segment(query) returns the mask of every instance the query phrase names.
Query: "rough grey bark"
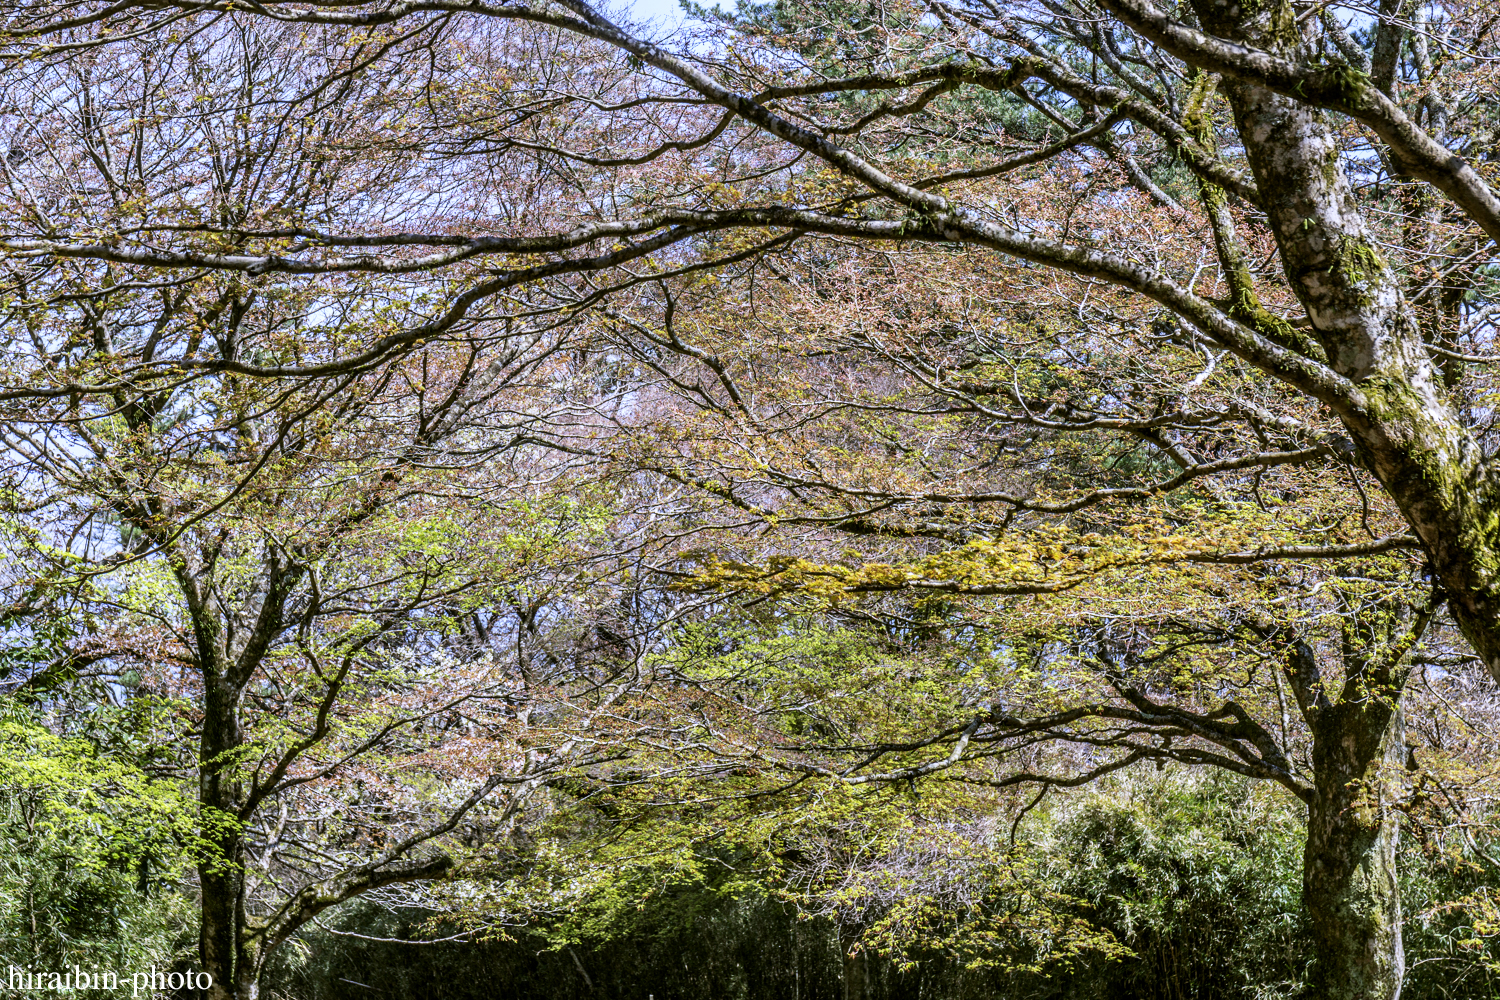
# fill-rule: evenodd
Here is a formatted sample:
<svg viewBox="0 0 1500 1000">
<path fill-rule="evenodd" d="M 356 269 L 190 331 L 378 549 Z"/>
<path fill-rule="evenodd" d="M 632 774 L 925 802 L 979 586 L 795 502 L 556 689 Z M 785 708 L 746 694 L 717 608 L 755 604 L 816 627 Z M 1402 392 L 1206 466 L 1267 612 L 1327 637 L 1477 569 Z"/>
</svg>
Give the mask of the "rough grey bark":
<svg viewBox="0 0 1500 1000">
<path fill-rule="evenodd" d="M 1306 310 L 1323 360 L 1351 384 L 1328 401 L 1346 427 L 1363 463 L 1382 483 L 1424 546 L 1457 623 L 1493 676 L 1500 678 L 1500 489 L 1479 443 L 1447 397 L 1443 375 L 1429 357 L 1418 316 L 1368 232 L 1343 167 L 1341 149 L 1319 103 L 1289 96 L 1270 59 L 1295 64 L 1303 40 L 1289 4 L 1267 8 L 1225 0 L 1196 0 L 1194 8 L 1208 39 L 1131 0 L 1112 0 L 1107 4 L 1144 32 L 1196 64 L 1228 70 L 1220 88 L 1228 98 L 1276 241 L 1284 275 Z M 1394 142 L 1390 154 L 1410 176 L 1433 180 L 1436 170 L 1468 171 L 1457 157 L 1439 153 L 1430 164 L 1423 156 L 1424 142 Z M 1349 77 L 1350 102 L 1383 100 L 1377 86 Z M 1380 32 L 1376 63 L 1390 57 L 1394 28 Z M 1261 324 L 1260 332 L 1306 354 L 1272 324 Z M 1261 80 L 1255 71 L 1262 62 L 1269 68 Z M 1228 49 L 1219 39 L 1245 47 Z"/>
<path fill-rule="evenodd" d="M 1311 996 L 1337 1000 L 1398 1000 L 1405 971 L 1400 893 L 1396 878 L 1396 851 L 1399 834 L 1399 815 L 1392 807 L 1387 770 L 1400 766 L 1402 728 L 1400 711 L 1382 703 L 1332 706 L 1314 731 L 1315 793 L 1309 806 L 1303 877 L 1304 901 L 1315 945 Z"/>
<path fill-rule="evenodd" d="M 1321 111 L 1249 82 L 1230 78 L 1224 85 L 1276 238 L 1285 272 L 1312 322 L 1315 337 L 1330 366 L 1353 382 L 1362 398 L 1339 413 L 1363 461 L 1395 498 L 1452 588 L 1456 617 L 1494 670 L 1499 668 L 1493 581 L 1484 568 L 1495 549 L 1494 529 L 1484 518 L 1494 505 L 1479 474 L 1479 454 L 1448 401 L 1424 347 L 1419 324 L 1397 280 L 1369 238 L 1341 163 L 1342 152 Z M 1391 804 L 1389 768 L 1399 767 L 1401 743 L 1400 685 L 1376 672 L 1370 690 L 1347 689 L 1335 703 L 1326 702 L 1320 688 L 1303 683 L 1304 711 L 1313 733 L 1313 792 L 1309 798 L 1303 900 L 1315 943 L 1312 996 L 1329 1000 L 1398 1000 L 1404 975 L 1400 896 L 1394 867 L 1400 821 Z M 1294 38 L 1275 39 L 1263 23 L 1251 30 L 1240 6 L 1199 0 L 1195 6 L 1207 29 L 1273 49 L 1296 43 Z"/>
<path fill-rule="evenodd" d="M 1431 619 L 1431 607 L 1418 610 L 1404 636 L 1398 636 L 1400 615 L 1350 615 L 1345 623 L 1342 647 L 1343 685 L 1331 698 L 1314 652 L 1305 642 L 1291 641 L 1287 676 L 1312 735 L 1312 786 L 1301 793 L 1309 811 L 1303 875 L 1304 906 L 1315 944 L 1309 994 L 1321 1000 L 1399 1000 L 1405 973 L 1401 900 L 1395 867 L 1401 817 L 1396 807 L 1405 764 L 1402 695 L 1407 676 L 1405 652 L 1419 640 Z"/>
<path fill-rule="evenodd" d="M 1313 734 L 1314 787 L 1307 798 L 1308 822 L 1303 871 L 1304 903 L 1314 942 L 1311 995 L 1322 1000 L 1398 1000 L 1405 972 L 1400 894 L 1396 876 L 1396 852 L 1400 829 L 1399 814 L 1393 807 L 1396 777 L 1402 765 L 1403 727 L 1397 692 L 1386 686 L 1360 690 L 1358 677 L 1335 704 L 1326 700 L 1303 666 L 1297 692 Z M 1310 664 L 1311 653 L 1304 648 L 1296 658 Z"/>
</svg>

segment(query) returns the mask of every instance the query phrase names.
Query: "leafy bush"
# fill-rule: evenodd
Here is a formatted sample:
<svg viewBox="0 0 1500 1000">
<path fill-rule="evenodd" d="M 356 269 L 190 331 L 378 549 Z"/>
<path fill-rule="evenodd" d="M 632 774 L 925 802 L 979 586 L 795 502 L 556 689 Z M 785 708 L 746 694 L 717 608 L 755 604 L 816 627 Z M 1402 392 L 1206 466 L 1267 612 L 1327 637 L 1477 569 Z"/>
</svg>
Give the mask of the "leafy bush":
<svg viewBox="0 0 1500 1000">
<path fill-rule="evenodd" d="M 1078 968 L 1066 977 L 1062 995 L 1077 997 L 1200 998 L 1267 998 L 1294 995 L 1302 979 L 1308 954 L 1300 919 L 1302 829 L 1298 805 L 1275 790 L 1214 773 L 1200 777 L 1168 774 L 1153 778 L 1138 777 L 1092 793 L 1046 817 L 1061 890 L 1090 902 L 1094 919 L 1135 953 L 1129 960 Z"/>
<path fill-rule="evenodd" d="M 88 735 L 61 736 L 39 722 L 39 712 L 12 703 L 0 703 L 0 966 L 61 973 L 73 968 L 126 975 L 152 967 L 166 969 L 181 957 L 188 942 L 188 901 L 176 887 L 187 860 L 196 810 L 175 781 L 156 781 L 142 770 L 118 727 L 129 713 L 101 708 L 84 728 Z M 79 996 L 115 994 L 85 989 Z"/>
</svg>

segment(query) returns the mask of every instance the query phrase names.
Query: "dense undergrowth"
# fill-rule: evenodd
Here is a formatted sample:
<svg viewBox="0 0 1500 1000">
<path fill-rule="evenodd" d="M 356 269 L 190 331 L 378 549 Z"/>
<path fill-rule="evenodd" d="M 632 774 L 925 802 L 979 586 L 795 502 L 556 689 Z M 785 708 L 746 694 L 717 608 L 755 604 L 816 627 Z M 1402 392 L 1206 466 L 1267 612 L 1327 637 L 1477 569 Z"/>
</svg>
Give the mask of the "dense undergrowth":
<svg viewBox="0 0 1500 1000">
<path fill-rule="evenodd" d="M 804 917 L 771 895 L 724 895 L 689 885 L 659 894 L 614 937 L 562 944 L 538 928 L 514 928 L 502 939 L 430 943 L 431 913 L 357 901 L 338 910 L 284 950 L 265 987 L 274 1000 L 493 1000 L 668 1000 L 709 997 L 731 1000 L 946 1000 L 1079 998 L 1161 1000 L 1296 997 L 1311 955 L 1300 914 L 1301 822 L 1297 806 L 1275 790 L 1229 777 L 1141 773 L 1086 793 L 1055 796 L 1025 818 L 1016 835 L 1046 859 L 1045 878 L 1129 951 L 1123 958 L 1085 958 L 1032 971 L 1007 970 L 1020 955 L 967 964 L 938 953 L 909 953 L 900 961 L 853 946 L 859 930 Z M 60 783 L 34 783 L 30 792 L 8 792 L 0 828 L 5 847 L 0 872 L 0 966 L 109 968 L 192 963 L 188 884 L 171 885 L 160 876 L 184 869 L 142 851 L 140 839 L 121 850 L 118 824 L 141 821 L 139 800 L 84 799 Z M 1497 957 L 1479 913 L 1494 875 L 1482 852 L 1447 850 L 1408 835 L 1401 853 L 1408 974 L 1404 995 L 1427 1000 L 1500 997 Z M 58 743 L 52 754 L 99 769 L 106 765 L 94 751 Z"/>
<path fill-rule="evenodd" d="M 1122 781 L 1093 792 L 1057 800 L 1030 815 L 1018 834 L 1046 853 L 1050 880 L 1131 951 L 1127 958 L 1079 961 L 1034 972 L 1005 970 L 1005 960 L 969 967 L 936 953 L 899 963 L 881 955 L 845 953 L 854 931 L 807 919 L 770 897 L 713 898 L 688 889 L 662 895 L 628 932 L 612 939 L 559 947 L 541 934 L 515 929 L 505 941 L 423 944 L 376 940 L 420 937 L 428 914 L 385 910 L 368 902 L 349 907 L 291 948 L 269 984 L 272 995 L 290 1000 L 368 1000 L 387 995 L 419 1000 L 553 1000 L 717 998 L 728 1000 L 963 1000 L 1079 998 L 1153 1000 L 1297 997 L 1311 954 L 1299 913 L 1302 829 L 1296 806 L 1271 789 L 1223 777 L 1191 778 L 1168 773 Z M 1447 854 L 1408 836 L 1403 853 L 1408 975 L 1404 995 L 1421 999 L 1500 997 L 1494 950 L 1484 939 L 1485 924 L 1446 903 L 1483 893 L 1492 876 L 1474 853 Z"/>
</svg>

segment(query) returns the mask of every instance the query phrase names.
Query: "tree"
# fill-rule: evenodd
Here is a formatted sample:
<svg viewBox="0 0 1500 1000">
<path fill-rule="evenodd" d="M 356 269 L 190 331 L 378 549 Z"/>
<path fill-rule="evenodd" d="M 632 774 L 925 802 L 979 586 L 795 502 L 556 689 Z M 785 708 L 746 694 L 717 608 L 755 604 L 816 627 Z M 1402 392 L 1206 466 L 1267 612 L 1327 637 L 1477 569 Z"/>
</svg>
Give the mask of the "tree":
<svg viewBox="0 0 1500 1000">
<path fill-rule="evenodd" d="M 586 626 L 595 594 L 567 601 L 616 566 L 598 557 L 614 508 L 605 487 L 530 444 L 535 426 L 568 421 L 566 400 L 587 401 L 587 372 L 565 363 L 567 336 L 548 325 L 464 319 L 459 337 L 409 351 L 398 364 L 328 366 L 325 376 L 282 381 L 256 372 L 335 356 L 350 339 L 401 328 L 445 283 L 345 278 L 305 287 L 207 268 L 169 276 L 146 264 L 23 258 L 9 260 L 7 363 L 33 386 L 12 398 L 3 429 L 7 483 L 8 630 L 31 638 L 8 666 L 7 689 L 42 705 L 164 701 L 172 708 L 149 748 L 158 782 L 190 784 L 200 963 L 215 996 L 252 1000 L 271 953 L 301 928 L 341 901 L 443 876 L 465 850 L 513 834 L 532 796 L 573 765 L 613 751 L 579 739 L 626 689 Z M 367 154 L 369 114 L 400 114 L 388 97 L 402 80 L 348 72 L 398 38 L 344 40 L 213 18 L 189 31 L 37 66 L 7 81 L 6 114 L 18 131 L 8 163 L 12 218 L 44 232 L 60 225 L 196 233 L 232 257 L 242 244 L 223 228 L 301 226 L 454 208 L 430 174 L 408 190 L 419 156 Z M 80 373 L 114 383 L 103 393 L 65 388 Z M 131 375 L 168 356 L 176 373 L 160 380 Z"/>
<path fill-rule="evenodd" d="M 348 331 L 310 359 L 147 350 L 131 361 L 48 369 L 41 348 L 11 374 L 8 400 L 105 398 L 201 373 L 311 384 L 407 360 L 522 288 L 546 290 L 495 308 L 515 319 L 597 308 L 684 391 L 755 432 L 765 397 L 749 395 L 722 358 L 675 333 L 680 285 L 705 270 L 743 267 L 745 288 L 764 289 L 785 250 L 819 240 L 966 247 L 1068 309 L 1011 303 L 990 320 L 1004 331 L 1035 323 L 1057 349 L 1004 381 L 942 344 L 873 343 L 870 349 L 966 414 L 1022 438 L 1038 467 L 1059 468 L 1071 439 L 1126 441 L 1167 473 L 1108 483 L 1109 464 L 1073 468 L 1100 478 L 1054 499 L 996 487 L 956 494 L 913 480 L 867 487 L 824 468 L 802 483 L 780 461 L 800 449 L 764 447 L 739 470 L 756 491 L 661 460 L 643 463 L 708 490 L 751 518 L 841 531 L 964 541 L 963 559 L 935 551 L 896 575 L 876 562 L 843 574 L 793 563 L 796 587 L 834 580 L 833 591 L 927 590 L 972 597 L 1102 584 L 1131 565 L 1256 565 L 1273 579 L 1287 562 L 1382 566 L 1370 591 L 1335 588 L 1339 628 L 1319 633 L 1306 617 L 1249 608 L 1215 625 L 1227 648 L 1273 647 L 1312 735 L 1310 781 L 1296 777 L 1268 730 L 1239 705 L 1170 707 L 1130 678 L 1140 646 L 1094 629 L 1108 698 L 1094 714 L 1185 741 L 1152 752 L 1250 770 L 1293 787 L 1311 811 L 1305 900 L 1315 923 L 1322 995 L 1395 997 L 1402 973 L 1391 867 L 1397 822 L 1388 775 L 1402 757 L 1401 703 L 1412 651 L 1444 608 L 1482 665 L 1500 677 L 1499 542 L 1487 399 L 1493 333 L 1490 247 L 1500 230 L 1489 161 L 1470 166 L 1460 153 L 1493 149 L 1494 109 L 1487 96 L 1495 42 L 1483 5 L 1383 5 L 1360 18 L 1315 6 L 1197 0 L 1175 16 L 1143 1 L 785 5 L 748 9 L 668 48 L 581 3 L 252 4 L 232 16 L 193 4 L 9 7 L 10 58 L 30 65 L 87 64 L 99 52 L 207 23 L 271 20 L 345 31 L 360 53 L 320 72 L 329 85 L 401 71 L 424 99 L 358 141 L 449 176 L 529 178 L 556 200 L 527 217 L 473 211 L 420 231 L 426 205 L 328 229 L 303 209 L 273 226 L 232 215 L 164 229 L 12 210 L 6 244 L 16 262 L 106 261 L 157 272 L 263 276 L 449 273 L 444 308 Z M 1354 540 L 1323 522 L 1205 518 L 1206 547 L 1158 530 L 1136 546 L 1114 515 L 1193 491 L 1249 490 L 1265 471 L 1338 469 L 1348 477 L 1373 538 Z M 994 710 L 958 732 L 1022 736 L 1075 721 Z M 34 131 L 14 145 L 8 168 L 18 206 L 56 169 L 33 160 Z M 1109 371 L 1140 367 L 1102 393 L 1091 392 L 1092 356 L 1106 335 L 1120 344 Z M 1182 395 L 1226 369 L 1235 384 L 1208 405 Z M 705 378 L 672 373 L 680 358 L 701 360 Z M 1195 636 L 1187 601 L 1171 635 Z M 1110 534 L 1074 530 L 1097 510 Z M 798 493 L 837 498 L 810 513 Z M 142 186 L 166 185 L 162 173 L 141 171 Z"/>
</svg>

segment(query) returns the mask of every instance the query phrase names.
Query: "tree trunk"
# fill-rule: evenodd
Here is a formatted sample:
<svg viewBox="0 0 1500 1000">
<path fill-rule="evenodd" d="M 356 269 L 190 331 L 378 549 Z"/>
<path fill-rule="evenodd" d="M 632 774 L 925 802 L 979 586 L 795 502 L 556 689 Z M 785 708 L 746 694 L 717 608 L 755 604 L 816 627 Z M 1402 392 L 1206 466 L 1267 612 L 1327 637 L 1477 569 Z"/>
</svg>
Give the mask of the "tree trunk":
<svg viewBox="0 0 1500 1000">
<path fill-rule="evenodd" d="M 1231 104 L 1278 248 L 1284 274 L 1304 308 L 1326 363 L 1353 383 L 1359 393 L 1335 408 L 1364 464 L 1388 492 L 1419 539 L 1447 593 L 1453 617 L 1493 676 L 1500 681 L 1500 477 L 1445 391 L 1442 376 L 1430 360 L 1418 318 L 1404 294 L 1400 277 L 1384 259 L 1366 228 L 1343 165 L 1344 152 L 1326 116 L 1317 109 L 1246 80 L 1225 79 L 1221 89 Z M 1289 3 L 1269 7 L 1232 0 L 1193 0 L 1204 27 L 1225 38 L 1294 57 L 1302 36 Z M 1266 315 L 1259 324 L 1253 315 L 1241 318 L 1304 354 L 1306 345 L 1289 340 Z"/>
<path fill-rule="evenodd" d="M 254 1000 L 256 993 L 254 963 L 244 962 L 245 848 L 243 835 L 236 821 L 242 791 L 225 773 L 242 742 L 239 721 L 239 704 L 243 691 L 212 664 L 205 671 L 205 712 L 201 739 L 200 806 L 203 811 L 202 832 L 208 851 L 198 865 L 201 898 L 200 955 L 202 970 L 212 977 L 209 1000 Z"/>
<path fill-rule="evenodd" d="M 1392 780 L 1401 763 L 1403 729 L 1400 710 L 1375 696 L 1324 707 L 1315 725 L 1313 754 L 1316 785 L 1309 807 L 1308 831 L 1304 859 L 1304 903 L 1314 939 L 1314 960 L 1310 996 L 1322 1000 L 1398 1000 L 1404 973 L 1401 905 L 1396 876 L 1396 853 L 1400 818 L 1392 806 Z"/>
<path fill-rule="evenodd" d="M 243 641 L 236 645 L 217 604 L 212 558 L 202 559 L 195 553 L 179 552 L 174 569 L 193 626 L 196 667 L 203 683 L 203 717 L 199 748 L 199 804 L 204 853 L 198 864 L 201 918 L 199 947 L 201 967 L 212 979 L 208 1000 L 257 1000 L 262 962 L 267 953 L 262 935 L 254 933 L 248 898 L 247 850 L 244 827 L 254 806 L 248 802 L 246 785 L 238 773 L 245 744 L 242 704 L 246 688 L 280 624 L 284 602 L 301 569 L 288 569 L 273 552 L 267 552 L 259 601 L 252 596 L 236 623 Z"/>
</svg>

